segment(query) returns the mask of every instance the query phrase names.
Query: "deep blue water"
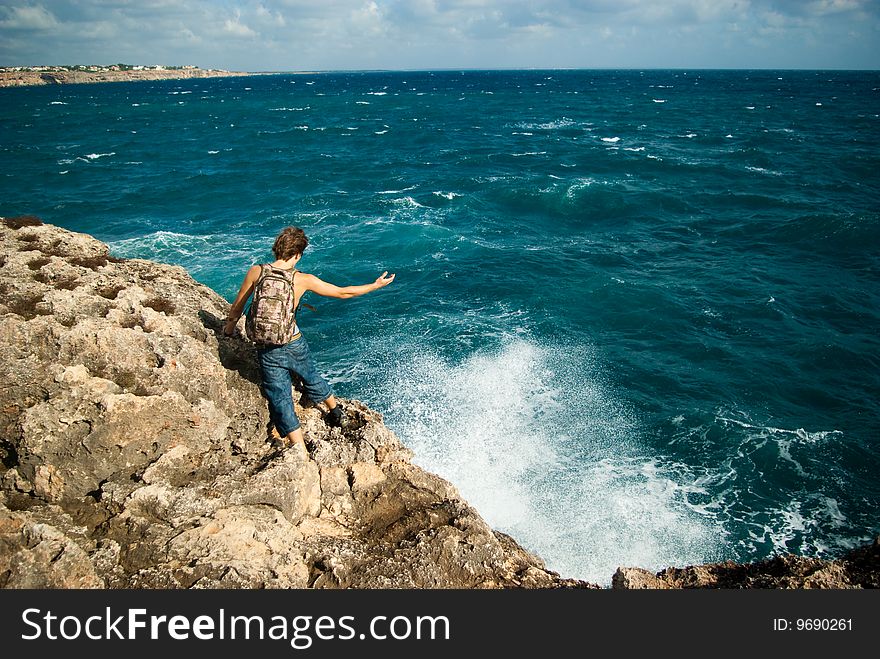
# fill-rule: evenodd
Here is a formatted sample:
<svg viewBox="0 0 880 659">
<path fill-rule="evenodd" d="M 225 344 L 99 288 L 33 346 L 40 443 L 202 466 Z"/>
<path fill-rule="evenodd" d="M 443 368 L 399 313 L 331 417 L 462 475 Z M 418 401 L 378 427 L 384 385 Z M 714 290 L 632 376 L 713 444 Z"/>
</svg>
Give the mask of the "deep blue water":
<svg viewBox="0 0 880 659">
<path fill-rule="evenodd" d="M 392 287 L 349 302 L 312 298 L 318 313 L 301 312 L 300 321 L 322 368 L 339 394 L 370 403 L 415 452 L 416 462 L 450 479 L 493 526 L 510 533 L 561 573 L 607 583 L 618 564 L 655 568 L 721 559 L 753 560 L 784 552 L 832 557 L 880 533 L 880 112 L 880 74 L 874 72 L 716 71 L 515 71 L 320 74 L 50 87 L 0 90 L 0 215 L 30 214 L 108 242 L 116 255 L 177 263 L 231 300 L 248 265 L 267 259 L 274 234 L 289 223 L 302 226 L 313 241 L 300 267 L 336 284 L 368 283 L 386 269 L 398 275 Z"/>
</svg>

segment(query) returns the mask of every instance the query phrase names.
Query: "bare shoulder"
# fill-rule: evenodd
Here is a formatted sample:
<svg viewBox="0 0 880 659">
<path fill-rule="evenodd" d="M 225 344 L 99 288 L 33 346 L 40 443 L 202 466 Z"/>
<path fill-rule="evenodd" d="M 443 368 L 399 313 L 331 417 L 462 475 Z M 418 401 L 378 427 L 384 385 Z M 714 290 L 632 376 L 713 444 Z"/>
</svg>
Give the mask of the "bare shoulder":
<svg viewBox="0 0 880 659">
<path fill-rule="evenodd" d="M 297 270 L 296 273 L 296 278 L 297 284 L 301 285 L 307 290 L 309 290 L 314 282 L 319 280 L 316 276 L 312 274 Z"/>
</svg>

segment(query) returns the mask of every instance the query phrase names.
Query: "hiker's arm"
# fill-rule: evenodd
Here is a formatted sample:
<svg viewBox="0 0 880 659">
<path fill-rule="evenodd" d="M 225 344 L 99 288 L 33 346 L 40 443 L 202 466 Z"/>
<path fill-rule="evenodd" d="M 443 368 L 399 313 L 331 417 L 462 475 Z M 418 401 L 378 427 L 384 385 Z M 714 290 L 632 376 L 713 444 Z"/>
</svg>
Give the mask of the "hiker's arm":
<svg viewBox="0 0 880 659">
<path fill-rule="evenodd" d="M 255 265 L 248 270 L 237 296 L 231 307 L 224 324 L 223 333 L 228 336 L 232 335 L 237 322 L 241 316 L 245 303 L 252 293 L 254 285 L 259 278 L 261 271 L 260 265 Z"/>
<path fill-rule="evenodd" d="M 384 287 L 393 282 L 395 275 L 390 275 L 386 271 L 372 283 L 363 285 L 346 286 L 342 287 L 326 282 L 313 275 L 307 274 L 302 276 L 303 282 L 307 291 L 311 291 L 321 296 L 334 298 L 345 299 L 364 295 Z"/>
</svg>

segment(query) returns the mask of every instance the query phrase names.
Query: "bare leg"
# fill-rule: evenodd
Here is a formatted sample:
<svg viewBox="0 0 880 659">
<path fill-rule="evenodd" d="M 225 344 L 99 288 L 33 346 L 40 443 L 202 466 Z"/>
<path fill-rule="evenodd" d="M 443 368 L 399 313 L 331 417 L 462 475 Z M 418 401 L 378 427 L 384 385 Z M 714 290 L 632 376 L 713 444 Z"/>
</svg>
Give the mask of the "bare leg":
<svg viewBox="0 0 880 659">
<path fill-rule="evenodd" d="M 331 394 L 326 400 L 325 398 L 324 404 L 328 406 L 328 410 L 330 410 L 334 409 L 337 405 L 337 403 L 334 395 Z"/>
<path fill-rule="evenodd" d="M 295 448 L 300 451 L 303 456 L 308 456 L 308 451 L 305 445 L 303 433 L 301 428 L 298 428 L 291 432 L 285 437 L 286 445 Z"/>
</svg>

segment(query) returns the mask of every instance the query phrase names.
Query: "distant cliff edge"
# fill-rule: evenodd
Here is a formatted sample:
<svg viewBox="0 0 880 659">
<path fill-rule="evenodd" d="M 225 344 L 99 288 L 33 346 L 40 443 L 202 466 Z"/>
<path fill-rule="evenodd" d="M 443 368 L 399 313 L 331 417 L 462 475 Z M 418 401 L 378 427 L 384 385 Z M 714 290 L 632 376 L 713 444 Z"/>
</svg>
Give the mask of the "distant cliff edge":
<svg viewBox="0 0 880 659">
<path fill-rule="evenodd" d="M 141 67 L 129 70 L 119 70 L 108 67 L 89 67 L 97 70 L 86 70 L 70 67 L 6 67 L 0 71 L 0 87 L 112 82 L 177 79 L 208 78 L 259 75 L 251 73 L 209 69 L 202 69 L 194 67 L 170 68 L 151 68 Z"/>
<path fill-rule="evenodd" d="M 105 243 L 25 216 L 0 220 L 0 588 L 594 588 L 598 586 L 559 576 L 505 534 L 493 530 L 447 481 L 410 463 L 411 453 L 375 412 L 356 400 L 343 401 L 349 417 L 343 429 L 327 427 L 318 409 L 297 407 L 311 451 L 307 454 L 278 448 L 266 435 L 268 416 L 251 345 L 242 336 L 226 337 L 219 331 L 230 304 L 215 292 L 193 280 L 183 268 L 141 260 L 112 258 Z M 735 587 L 880 587 L 880 546 L 876 542 L 835 561 L 785 556 L 749 565 L 726 563 L 654 572 L 622 567 L 612 578 L 613 588 Z"/>
</svg>

